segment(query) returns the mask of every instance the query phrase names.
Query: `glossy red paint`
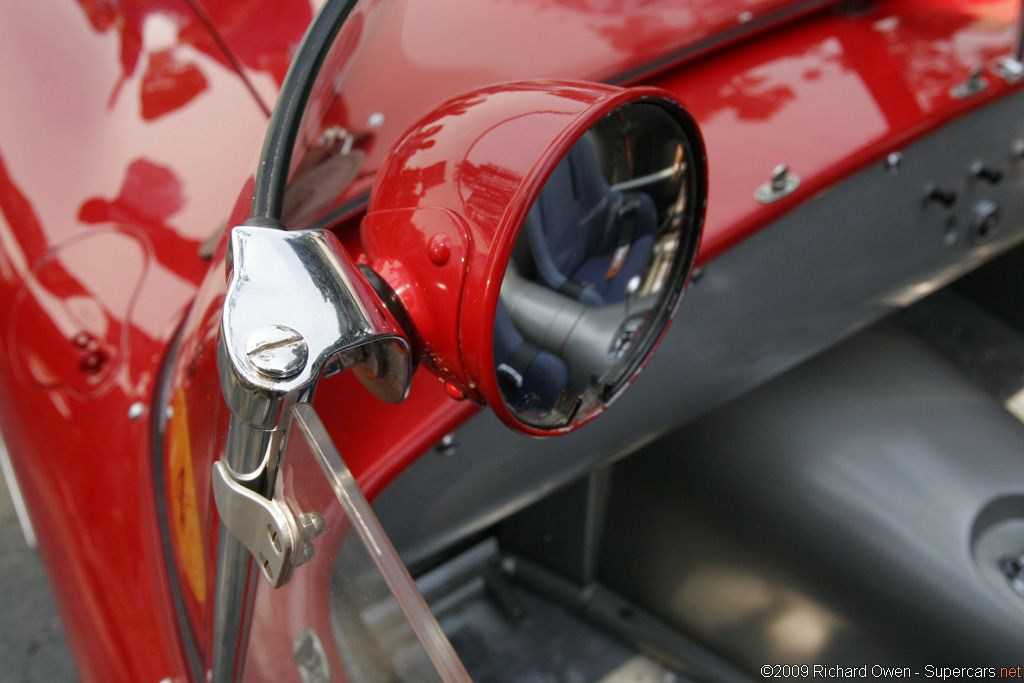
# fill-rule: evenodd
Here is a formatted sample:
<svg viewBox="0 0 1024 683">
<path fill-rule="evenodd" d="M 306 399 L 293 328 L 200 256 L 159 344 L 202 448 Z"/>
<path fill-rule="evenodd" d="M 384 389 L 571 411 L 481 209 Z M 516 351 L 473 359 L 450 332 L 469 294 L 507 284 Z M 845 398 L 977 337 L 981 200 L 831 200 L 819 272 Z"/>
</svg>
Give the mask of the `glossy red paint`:
<svg viewBox="0 0 1024 683">
<path fill-rule="evenodd" d="M 618 0 L 596 3 L 567 0 L 449 0 L 427 3 L 402 1 L 363 3 L 352 17 L 361 30 L 348 32 L 345 40 L 358 41 L 359 59 L 339 61 L 336 73 L 343 74 L 336 89 L 322 88 L 333 97 L 325 102 L 313 96 L 312 128 L 300 137 L 314 155 L 325 131 L 341 128 L 352 134 L 362 155 L 357 179 L 336 197 L 340 205 L 367 194 L 392 145 L 426 112 L 444 100 L 495 83 L 532 79 L 579 79 L 627 84 L 651 84 L 651 74 L 814 11 L 833 3 L 826 1 L 761 0 L 679 3 L 674 0 Z"/>
<path fill-rule="evenodd" d="M 38 2 L 5 6 L 0 24 L 0 77 L 5 89 L 0 109 L 0 425 L 39 540 L 39 545 L 82 681 L 153 681 L 188 678 L 178 623 L 173 612 L 157 520 L 151 462 L 154 401 L 160 363 L 208 265 L 197 256 L 198 246 L 219 228 L 258 151 L 267 120 L 236 73 L 180 37 L 196 16 L 185 2 L 166 0 L 156 3 Z"/>
<path fill-rule="evenodd" d="M 534 81 L 512 83 L 476 90 L 443 103 L 420 121 L 398 142 L 382 168 L 361 230 L 370 265 L 389 282 L 405 305 L 418 329 L 427 365 L 445 381 L 480 401 L 486 401 L 504 422 L 515 429 L 537 436 L 569 431 L 599 414 L 599 409 L 573 425 L 555 430 L 539 430 L 516 419 L 501 397 L 494 368 L 494 322 L 501 284 L 520 228 L 548 176 L 574 143 L 603 116 L 625 103 L 643 99 L 662 101 L 681 117 L 685 117 L 664 91 L 648 88 L 627 89 L 573 81 Z M 456 245 L 455 258 L 439 268 L 432 260 L 431 242 L 443 239 Z"/>
<path fill-rule="evenodd" d="M 1013 1 L 905 0 L 878 4 L 862 14 L 848 15 L 824 10 L 747 38 L 741 48 L 692 56 L 687 65 L 646 78 L 644 83 L 664 88 L 687 107 L 700 124 L 708 149 L 711 173 L 708 217 L 699 261 L 706 262 L 836 181 L 966 111 L 1005 94 L 1012 87 L 988 70 L 989 88 L 979 96 L 960 101 L 949 96 L 949 89 L 965 79 L 970 69 L 1011 51 L 1014 9 Z M 613 51 L 606 54 L 611 70 L 602 72 L 594 63 L 575 65 L 561 50 L 593 25 L 583 20 L 558 40 L 536 40 L 530 59 L 498 58 L 504 51 L 502 36 L 487 35 L 495 47 L 457 65 L 449 53 L 462 54 L 462 24 L 451 20 L 445 7 L 426 8 L 389 3 L 366 12 L 358 59 L 349 65 L 341 82 L 340 104 L 320 103 L 320 110 L 333 112 L 304 136 L 312 144 L 331 128 L 344 128 L 353 134 L 363 155 L 357 179 L 335 199 L 338 204 L 354 201 L 369 191 L 390 149 L 423 113 L 445 99 L 498 82 L 542 78 L 610 78 L 628 68 Z M 799 191 L 767 208 L 753 200 L 753 192 L 779 163 L 785 163 L 804 180 Z M 569 21 L 555 6 L 538 11 L 545 19 Z M 514 12 L 499 1 L 492 17 L 516 22 L 501 12 Z M 488 12 L 486 3 L 475 3 L 470 13 Z M 529 3 L 509 3 L 517 11 L 527 11 Z M 652 3 L 651 12 L 667 11 L 664 5 Z M 697 42 L 705 33 L 682 33 Z M 550 26 L 534 20 L 538 31 Z"/>
<path fill-rule="evenodd" d="M 699 262 L 707 262 L 835 183 L 971 109 L 982 106 L 1016 88 L 987 68 L 984 74 L 990 86 L 979 95 L 962 100 L 951 97 L 949 90 L 965 80 L 972 66 L 988 65 L 1011 50 L 1014 3 L 943 0 L 927 3 L 916 1 L 881 3 L 871 12 L 854 16 L 826 13 L 797 23 L 780 32 L 753 39 L 740 50 L 722 52 L 687 69 L 665 74 L 654 83 L 676 94 L 698 121 L 708 149 L 710 172 L 709 210 Z M 801 187 L 789 197 L 767 206 L 756 203 L 751 194 L 781 162 L 802 178 Z M 936 170 L 957 175 L 960 169 Z"/>
<path fill-rule="evenodd" d="M 53 2 L 11 3 L 0 23 L 0 74 L 8 96 L 0 100 L 0 244 L 0 424 L 40 539 L 40 545 L 83 681 L 151 681 L 187 677 L 163 568 L 148 455 L 158 365 L 207 265 L 189 255 L 222 224 L 259 148 L 266 120 L 243 84 L 198 37 L 203 31 L 184 2 L 167 0 L 157 3 L 81 3 L 84 15 Z M 701 259 L 708 261 L 833 183 L 969 109 L 982 106 L 1011 89 L 989 72 L 989 90 L 962 102 L 947 95 L 971 67 L 1010 51 L 1013 2 L 895 0 L 859 17 L 819 13 L 744 42 L 741 49 L 705 54 L 682 69 L 650 79 L 685 103 L 701 125 L 709 151 L 710 205 Z M 641 31 L 623 29 L 621 2 L 601 11 L 565 3 L 484 3 L 468 0 L 460 5 L 381 3 L 381 26 L 345 79 L 331 125 L 347 124 L 370 141 L 360 175 L 341 200 L 365 193 L 394 141 L 416 118 L 443 98 L 500 80 L 540 77 L 599 78 L 642 63 L 639 52 L 670 10 L 668 3 L 651 3 Z M 437 379 L 419 372 L 407 403 L 394 407 L 370 400 L 352 377 L 325 381 L 316 404 L 351 467 L 370 497 L 476 409 L 469 402 L 453 402 Z M 191 509 L 204 524 L 209 516 L 209 466 L 217 456 L 218 385 L 206 355 L 217 330 L 206 316 L 223 292 L 223 262 L 214 262 L 187 341 L 196 353 L 180 355 L 176 372 L 192 376 L 189 456 L 194 500 L 178 488 L 178 511 Z M 69 301 L 85 292 L 99 303 L 103 318 L 92 318 L 112 345 L 110 375 L 94 385 L 83 379 L 76 336 L 54 332 Z M 78 272 L 76 241 L 91 233 L 111 235 L 144 265 L 141 277 L 107 258 Z M 804 180 L 796 195 L 766 208 L 750 196 L 778 162 L 787 162 Z M 264 71 L 242 63 L 259 93 L 272 93 L 282 50 L 277 42 Z M 37 366 L 16 348 L 38 351 L 56 382 L 31 379 Z M 103 288 L 109 282 L 137 292 L 131 313 Z M 36 309 L 28 330 L 13 322 L 18 298 Z M 153 183 L 167 189 L 158 211 L 148 211 Z M 43 319 L 47 316 L 54 342 L 14 342 L 46 331 Z M 284 19 L 269 10 L 255 18 L 263 31 Z M 501 29 L 468 35 L 463 27 L 471 20 Z M 518 58 L 524 34 L 534 37 L 529 62 Z M 207 603 L 197 596 L 193 613 L 201 631 Z M 673 32 L 695 41 L 724 26 L 720 22 L 699 33 Z M 140 401 L 148 415 L 128 421 L 128 409 Z M 366 125 L 374 112 L 386 115 L 382 127 Z M 157 74 L 170 78 L 170 89 L 157 88 Z M 129 337 L 106 335 L 119 324 Z M 229 41 L 233 45 L 247 38 L 240 29 Z M 153 61 L 147 95 L 142 83 Z M 145 121 L 142 109 L 162 114 Z M 225 2 L 225 12 L 247 7 Z M 209 584 L 209 565 L 198 568 Z M 615 41 L 627 41 L 626 58 Z"/>
<path fill-rule="evenodd" d="M 933 5 L 930 16 L 918 3 L 893 2 L 864 17 L 817 15 L 746 43 L 743 51 L 718 53 L 656 80 L 689 106 L 701 126 L 709 152 L 711 204 L 699 258 L 706 261 L 768 224 L 778 213 L 806 200 L 833 181 L 881 159 L 888 151 L 968 110 L 1007 93 L 1007 86 L 996 81 L 984 95 L 964 102 L 949 98 L 948 89 L 962 80 L 969 64 L 1009 50 L 1009 16 L 999 4 Z M 473 403 L 452 401 L 441 382 L 422 372 L 416 375 L 409 399 L 402 405 L 390 406 L 367 400 L 355 380 L 344 376 L 329 379 L 319 388 L 316 405 L 358 480 L 371 498 L 404 468 L 475 411 Z M 390 61 L 409 113 L 424 111 L 430 100 L 423 83 L 435 85 L 432 95 L 458 91 L 459 84 L 479 78 L 407 67 L 400 61 Z M 362 61 L 353 65 L 344 82 L 366 99 L 346 97 L 342 104 L 325 103 L 335 115 L 310 131 L 307 139 L 314 140 L 329 127 L 360 120 L 393 91 L 379 88 L 380 71 L 375 71 L 376 97 L 366 81 L 360 91 Z M 804 178 L 800 192 L 776 206 L 757 205 L 751 195 L 777 162 L 788 160 L 791 153 L 812 163 L 791 164 Z M 389 124 L 393 119 L 388 108 L 388 123 L 377 129 L 355 127 L 368 153 L 360 177 L 339 198 L 348 200 L 367 187 L 396 133 Z M 354 222 L 341 227 L 341 237 L 350 248 L 359 249 Z M 881 111 L 901 125 L 891 130 L 863 112 Z M 430 260 L 420 249 L 429 236 L 422 230 L 410 247 L 426 265 Z M 373 33 L 363 55 L 374 55 Z M 196 471 L 208 470 L 211 461 L 196 462 Z M 834 109 L 837 115 L 815 115 L 825 107 Z M 899 39 L 886 36 L 895 25 Z M 835 121 L 845 123 L 837 132 Z"/>
<path fill-rule="evenodd" d="M 446 382 L 464 382 L 465 372 L 459 345 L 458 314 L 462 301 L 472 242 L 467 226 L 457 215 L 443 208 L 410 206 L 406 209 L 371 210 L 364 219 L 361 233 L 368 263 L 395 291 L 416 327 L 418 339 L 413 340 L 414 353 L 419 353 L 423 363 Z"/>
</svg>

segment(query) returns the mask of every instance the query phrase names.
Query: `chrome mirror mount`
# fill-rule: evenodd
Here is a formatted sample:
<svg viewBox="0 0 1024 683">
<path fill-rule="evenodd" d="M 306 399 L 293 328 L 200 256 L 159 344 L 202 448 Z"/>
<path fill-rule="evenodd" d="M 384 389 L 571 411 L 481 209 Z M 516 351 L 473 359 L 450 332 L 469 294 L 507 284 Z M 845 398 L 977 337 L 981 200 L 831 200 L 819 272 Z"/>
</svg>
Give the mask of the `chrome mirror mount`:
<svg viewBox="0 0 1024 683">
<path fill-rule="evenodd" d="M 359 374 L 365 385 L 379 398 L 390 403 L 402 402 L 407 394 L 411 371 L 410 346 L 399 326 L 334 235 L 326 231 L 288 231 L 242 225 L 233 229 L 227 262 L 231 275 L 223 311 L 219 364 L 223 392 L 232 414 L 255 429 L 270 430 L 277 424 L 286 397 L 310 393 L 325 370 L 336 372 L 360 364 L 368 371 Z"/>
<path fill-rule="evenodd" d="M 270 227 L 243 225 L 232 229 L 227 261 L 230 277 L 222 314 L 218 361 L 222 391 L 231 414 L 225 451 L 213 471 L 214 492 L 222 520 L 215 591 L 212 679 L 217 682 L 233 681 L 234 653 L 243 635 L 239 628 L 247 599 L 245 576 L 252 556 L 271 587 L 282 586 L 303 556 L 294 513 L 273 496 L 280 456 L 287 437 L 289 407 L 311 401 L 320 377 L 352 368 L 367 389 L 386 402 L 400 403 L 407 395 L 412 372 L 410 345 L 403 330 L 335 236 L 327 231 L 287 231 Z"/>
<path fill-rule="evenodd" d="M 319 377 L 355 367 L 360 381 L 379 398 L 395 404 L 407 396 L 412 369 L 409 343 L 400 327 L 335 236 L 327 231 L 285 231 L 272 228 L 242 225 L 232 230 L 227 262 L 230 277 L 222 315 L 218 362 L 222 391 L 231 414 L 227 446 L 223 457 L 227 475 L 264 497 L 271 496 L 277 457 L 287 425 L 280 424 L 285 409 L 298 402 L 311 401 Z"/>
</svg>

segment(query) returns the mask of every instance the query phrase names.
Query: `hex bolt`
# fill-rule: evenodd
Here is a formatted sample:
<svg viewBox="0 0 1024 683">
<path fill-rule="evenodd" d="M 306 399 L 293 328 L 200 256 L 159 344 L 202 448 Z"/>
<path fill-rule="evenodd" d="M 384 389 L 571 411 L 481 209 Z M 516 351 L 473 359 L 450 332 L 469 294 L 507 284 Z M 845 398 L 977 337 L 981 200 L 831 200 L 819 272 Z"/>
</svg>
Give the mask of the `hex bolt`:
<svg viewBox="0 0 1024 683">
<path fill-rule="evenodd" d="M 296 521 L 301 538 L 306 541 L 310 541 L 323 533 L 326 527 L 324 519 L 319 513 L 312 512 L 302 513 L 296 516 Z"/>
<path fill-rule="evenodd" d="M 259 328 L 250 334 L 246 343 L 246 356 L 251 366 L 262 375 L 275 379 L 283 379 L 295 376 L 305 368 L 308 358 L 308 347 L 301 334 L 291 328 L 281 325 L 270 325 Z"/>
<path fill-rule="evenodd" d="M 315 554 L 315 548 L 310 542 L 303 542 L 297 549 L 294 562 L 295 566 L 299 566 L 312 559 Z"/>
</svg>

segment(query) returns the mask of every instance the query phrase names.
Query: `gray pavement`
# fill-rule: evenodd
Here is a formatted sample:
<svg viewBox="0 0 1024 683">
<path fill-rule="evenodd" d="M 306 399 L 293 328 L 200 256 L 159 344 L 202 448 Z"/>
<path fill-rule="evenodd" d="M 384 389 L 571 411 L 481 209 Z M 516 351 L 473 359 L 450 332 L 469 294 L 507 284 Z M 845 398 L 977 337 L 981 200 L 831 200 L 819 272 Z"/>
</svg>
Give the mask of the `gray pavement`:
<svg viewBox="0 0 1024 683">
<path fill-rule="evenodd" d="M 0 468 L 0 683 L 60 683 L 76 681 L 77 677 L 45 574 L 36 551 L 28 546 L 19 524 L 3 473 Z"/>
</svg>

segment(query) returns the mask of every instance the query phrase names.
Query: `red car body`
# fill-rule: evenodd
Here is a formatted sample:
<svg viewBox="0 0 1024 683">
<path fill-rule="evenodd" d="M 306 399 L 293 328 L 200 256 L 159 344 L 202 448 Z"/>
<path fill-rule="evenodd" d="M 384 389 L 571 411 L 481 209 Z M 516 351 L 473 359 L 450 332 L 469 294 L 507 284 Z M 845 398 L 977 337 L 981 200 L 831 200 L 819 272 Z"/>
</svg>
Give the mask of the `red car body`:
<svg viewBox="0 0 1024 683">
<path fill-rule="evenodd" d="M 191 658 L 208 661 L 217 514 L 211 503 L 210 474 L 224 413 L 207 408 L 220 402 L 214 351 L 224 286 L 225 229 L 247 218 L 254 164 L 287 66 L 317 8 L 301 0 L 176 0 L 78 3 L 10 3 L 0 23 L 0 68 L 5 95 L 0 108 L 0 426 L 83 681 L 193 680 Z M 420 115 L 447 97 L 492 83 L 531 78 L 592 80 L 664 88 L 685 105 L 699 124 L 707 149 L 710 186 L 698 266 L 706 267 L 798 207 L 953 121 L 1011 97 L 1021 87 L 986 71 L 987 89 L 965 98 L 950 95 L 974 67 L 1012 53 L 1016 11 L 1012 2 L 895 0 L 858 7 L 779 1 L 710 3 L 453 0 L 442 3 L 393 3 L 356 17 L 368 35 L 328 118 L 370 137 L 359 173 L 340 200 L 356 207 L 333 227 L 357 260 L 363 254 L 357 227 L 367 193 L 394 142 Z M 324 420 L 370 499 L 479 410 L 471 401 L 456 401 L 433 374 L 418 372 L 407 401 L 396 406 L 350 397 L 362 390 L 345 375 L 326 382 L 317 396 Z M 800 188 L 775 203 L 759 204 L 751 195 L 781 162 L 800 175 Z M 908 280 L 933 283 L 936 271 L 959 272 L 978 259 L 974 248 L 916 266 Z M 608 446 L 609 455 L 647 441 L 674 425 L 646 426 Z M 155 431 L 168 405 L 174 409 L 162 444 Z M 801 263 L 777 263 L 779 270 L 800 270 Z M 153 449 L 166 449 L 156 472 Z M 985 255 L 1009 245 L 1009 236 Z"/>
</svg>

